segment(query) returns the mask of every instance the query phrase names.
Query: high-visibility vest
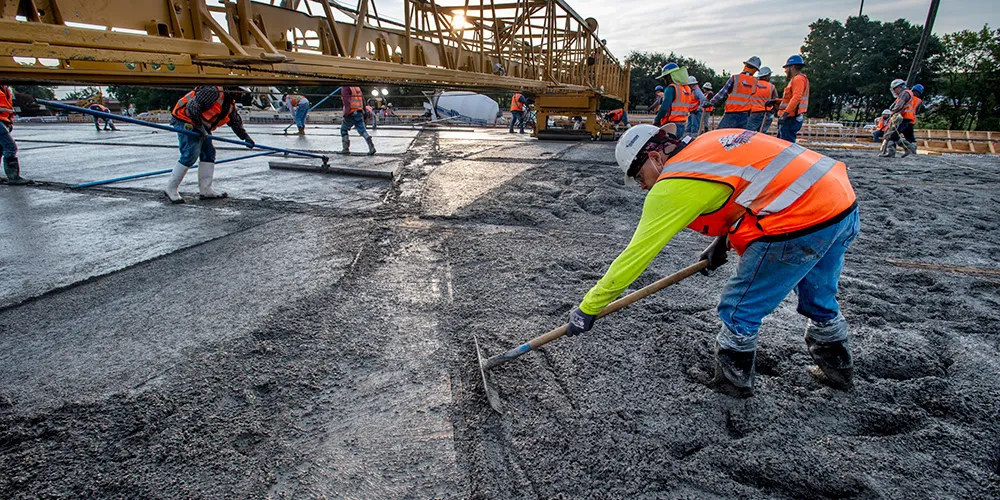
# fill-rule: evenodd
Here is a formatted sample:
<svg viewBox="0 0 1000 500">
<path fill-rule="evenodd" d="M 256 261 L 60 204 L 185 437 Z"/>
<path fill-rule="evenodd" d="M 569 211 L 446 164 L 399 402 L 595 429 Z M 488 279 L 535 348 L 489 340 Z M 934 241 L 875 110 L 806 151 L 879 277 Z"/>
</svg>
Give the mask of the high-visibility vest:
<svg viewBox="0 0 1000 500">
<path fill-rule="evenodd" d="M 110 109 L 100 104 L 91 104 L 89 107 L 90 109 L 100 111 L 105 113 L 109 113 Z"/>
<path fill-rule="evenodd" d="M 7 85 L 0 85 L 0 108 L 10 109 L 13 110 L 14 108 L 13 102 L 14 98 L 12 90 Z M 12 125 L 13 123 L 14 113 L 10 112 L 0 112 L 0 121 L 8 125 Z"/>
<path fill-rule="evenodd" d="M 705 94 L 706 103 L 711 100 L 714 95 L 714 91 L 710 91 L 706 93 Z M 714 111 L 714 106 L 709 106 L 707 105 L 703 107 L 704 111 L 710 114 Z"/>
<path fill-rule="evenodd" d="M 216 86 L 218 92 L 218 96 L 215 102 L 206 110 L 202 110 L 201 115 L 202 122 L 206 124 L 210 132 L 225 124 L 228 123 L 231 111 L 234 107 L 234 103 L 230 102 L 228 109 L 223 109 L 225 97 L 222 87 Z M 176 103 L 172 111 L 172 115 L 176 118 L 187 123 L 193 123 L 187 112 L 186 106 L 190 101 L 194 99 L 198 89 L 195 89 L 184 96 Z"/>
<path fill-rule="evenodd" d="M 343 115 L 347 116 L 357 111 L 364 111 L 365 106 L 364 101 L 364 97 L 360 87 L 347 87 L 342 89 L 341 94 L 343 105 Z"/>
<path fill-rule="evenodd" d="M 756 88 L 756 79 L 752 76 L 746 73 L 741 72 L 733 77 L 734 81 L 732 88 L 727 97 L 724 111 L 727 113 L 744 112 L 750 111 L 752 102 L 752 98 Z"/>
<path fill-rule="evenodd" d="M 848 178 L 845 164 L 795 144 L 770 136 L 750 131 L 735 132 L 731 129 L 721 129 L 701 135 L 666 162 L 658 180 L 683 178 L 705 180 L 729 185 L 734 191 L 720 209 L 700 216 L 687 227 L 710 236 L 728 235 L 731 244 L 740 255 L 751 242 L 766 236 L 780 236 L 805 230 L 845 214 L 855 206 L 856 196 Z"/>
<path fill-rule="evenodd" d="M 751 113 L 758 113 L 766 111 L 766 105 L 768 101 L 770 101 L 774 91 L 774 85 L 767 81 L 762 81 L 758 80 L 756 83 L 756 88 L 752 98 L 751 109 Z"/>
<path fill-rule="evenodd" d="M 607 114 L 607 116 L 611 121 L 617 122 L 621 120 L 625 110 L 620 108 L 612 111 Z"/>
<path fill-rule="evenodd" d="M 789 117 L 793 117 L 806 114 L 808 107 L 809 85 L 808 79 L 805 75 L 800 73 L 792 78 L 784 89 L 783 94 L 782 101 L 779 107 L 779 114 L 787 112 Z M 792 84 L 797 78 L 804 83 L 804 88 L 802 97 L 798 104 L 797 109 L 787 110 L 787 107 L 791 100 L 792 96 Z"/>
<path fill-rule="evenodd" d="M 912 90 L 907 89 L 903 91 L 909 94 L 910 98 L 909 100 L 901 111 L 901 115 L 903 119 L 915 122 L 917 107 L 921 104 L 922 100 L 913 94 Z"/>
<path fill-rule="evenodd" d="M 883 131 L 888 131 L 889 122 L 888 118 L 883 116 L 879 116 L 875 122 L 876 126 L 876 130 Z"/>
<path fill-rule="evenodd" d="M 688 85 L 679 85 L 675 83 L 668 85 L 674 89 L 674 99 L 670 105 L 670 112 L 664 117 L 663 122 L 656 125 L 663 125 L 666 123 L 682 123 L 687 121 L 692 106 L 692 102 L 696 102 L 693 95 Z"/>
<path fill-rule="evenodd" d="M 521 101 L 523 95 L 519 93 L 515 93 L 512 97 L 510 111 L 523 111 L 524 104 Z"/>
<path fill-rule="evenodd" d="M 306 98 L 301 95 L 294 94 L 290 94 L 286 96 L 286 101 L 290 107 L 294 108 L 299 106 L 300 101 Z"/>
</svg>

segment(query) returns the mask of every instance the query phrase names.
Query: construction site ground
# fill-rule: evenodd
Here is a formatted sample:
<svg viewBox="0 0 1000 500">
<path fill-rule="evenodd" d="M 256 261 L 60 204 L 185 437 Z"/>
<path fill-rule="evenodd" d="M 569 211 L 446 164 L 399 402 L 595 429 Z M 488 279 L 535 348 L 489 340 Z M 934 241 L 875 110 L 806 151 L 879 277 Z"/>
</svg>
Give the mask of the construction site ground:
<svg viewBox="0 0 1000 500">
<path fill-rule="evenodd" d="M 268 169 L 268 156 L 218 166 L 215 183 L 230 199 L 199 202 L 194 170 L 180 189 L 190 203 L 169 206 L 160 192 L 164 176 L 75 190 L 76 183 L 171 167 L 177 162 L 176 136 L 125 124 L 119 132 L 95 132 L 91 124 L 16 127 L 23 173 L 41 182 L 31 187 L 0 186 L 0 494 L 3 498 L 818 498 L 999 498 L 1000 483 L 1000 158 L 974 155 L 879 159 L 871 152 L 827 152 L 848 164 L 859 201 L 863 231 L 848 253 L 839 295 L 856 359 L 856 387 L 845 393 L 818 385 L 805 371 L 810 362 L 802 339 L 805 323 L 789 298 L 765 322 L 761 332 L 756 396 L 739 400 L 709 390 L 718 298 L 733 263 L 708 276 L 695 276 L 604 320 L 584 336 L 556 341 L 492 371 L 505 412 L 491 411 L 481 385 L 473 337 L 492 355 L 558 326 L 629 240 L 642 208 L 642 192 L 622 185 L 611 142 L 542 142 L 503 130 L 383 128 L 373 132 L 379 155 L 330 156 L 332 164 L 397 169 L 397 181 Z M 339 150 L 338 127 L 311 126 L 306 137 L 280 135 L 284 125 L 254 125 L 248 129 L 259 144 L 314 151 Z M 635 284 L 637 288 L 691 264 L 710 240 L 687 230 L 676 237 Z M 219 159 L 247 154 L 244 148 L 219 144 Z M 364 141 L 352 134 L 354 150 L 364 152 Z"/>
</svg>

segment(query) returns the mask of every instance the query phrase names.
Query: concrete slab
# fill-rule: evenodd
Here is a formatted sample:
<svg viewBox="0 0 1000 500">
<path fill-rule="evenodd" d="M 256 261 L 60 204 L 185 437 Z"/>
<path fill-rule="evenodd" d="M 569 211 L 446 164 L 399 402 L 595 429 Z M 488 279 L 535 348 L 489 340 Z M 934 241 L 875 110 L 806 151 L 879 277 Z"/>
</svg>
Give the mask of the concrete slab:
<svg viewBox="0 0 1000 500">
<path fill-rule="evenodd" d="M 422 198 L 424 213 L 433 216 L 451 216 L 461 209 L 473 203 L 485 194 L 517 176 L 532 166 L 531 164 L 507 162 L 502 165 L 494 165 L 486 162 L 462 160 L 450 162 L 435 169 L 427 178 Z"/>
</svg>

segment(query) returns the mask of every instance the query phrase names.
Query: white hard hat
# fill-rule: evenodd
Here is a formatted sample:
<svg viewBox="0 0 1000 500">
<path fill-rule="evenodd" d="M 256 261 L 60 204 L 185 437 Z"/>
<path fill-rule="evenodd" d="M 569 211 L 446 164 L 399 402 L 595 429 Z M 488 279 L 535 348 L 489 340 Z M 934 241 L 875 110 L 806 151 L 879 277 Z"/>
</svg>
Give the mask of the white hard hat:
<svg viewBox="0 0 1000 500">
<path fill-rule="evenodd" d="M 772 70 L 768 67 L 766 66 L 762 66 L 764 67 L 759 68 L 758 74 L 758 78 L 761 78 L 769 76 L 772 74 Z"/>
<path fill-rule="evenodd" d="M 884 111 L 883 109 L 882 115 L 891 115 L 891 110 L 887 109 L 885 109 Z"/>
<path fill-rule="evenodd" d="M 660 128 L 652 125 L 641 124 L 632 127 L 625 132 L 616 145 L 615 152 L 615 158 L 623 174 L 625 185 L 635 185 L 635 180 L 628 173 L 637 156 L 650 140 L 662 132 L 677 137 L 681 131 L 675 123 L 669 123 Z"/>
<path fill-rule="evenodd" d="M 690 85 L 695 85 L 697 84 L 697 80 L 695 76 L 689 76 L 688 83 Z"/>
<path fill-rule="evenodd" d="M 892 90 L 905 85 L 905 81 L 901 79 L 895 79 L 891 82 L 890 86 L 890 90 Z"/>
<path fill-rule="evenodd" d="M 712 86 L 711 82 L 705 82 L 702 86 L 703 89 L 712 90 L 713 90 L 713 86 Z"/>
<path fill-rule="evenodd" d="M 761 65 L 761 59 L 757 56 L 752 56 L 745 61 L 744 60 L 744 64 L 759 70 Z"/>
</svg>

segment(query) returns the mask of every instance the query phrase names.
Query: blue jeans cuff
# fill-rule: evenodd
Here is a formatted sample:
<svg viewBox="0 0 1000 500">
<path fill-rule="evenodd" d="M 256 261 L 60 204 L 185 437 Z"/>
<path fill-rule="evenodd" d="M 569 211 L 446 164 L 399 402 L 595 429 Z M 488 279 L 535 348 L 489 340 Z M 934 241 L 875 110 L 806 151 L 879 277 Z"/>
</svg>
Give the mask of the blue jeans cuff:
<svg viewBox="0 0 1000 500">
<path fill-rule="evenodd" d="M 816 322 L 810 319 L 806 331 L 806 336 L 817 341 L 828 343 L 835 342 L 839 342 L 847 339 L 847 324 L 846 320 L 842 314 L 838 314 L 836 318 L 828 321 L 824 321 Z"/>
<path fill-rule="evenodd" d="M 752 352 L 757 350 L 757 335 L 740 335 L 729 329 L 729 327 L 723 324 L 717 336 L 717 342 L 721 348 L 739 352 Z"/>
</svg>

